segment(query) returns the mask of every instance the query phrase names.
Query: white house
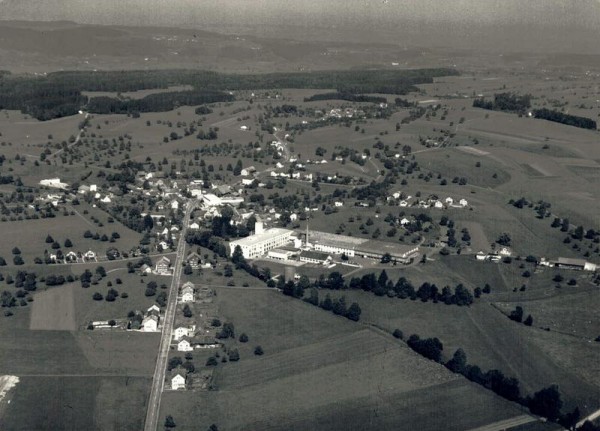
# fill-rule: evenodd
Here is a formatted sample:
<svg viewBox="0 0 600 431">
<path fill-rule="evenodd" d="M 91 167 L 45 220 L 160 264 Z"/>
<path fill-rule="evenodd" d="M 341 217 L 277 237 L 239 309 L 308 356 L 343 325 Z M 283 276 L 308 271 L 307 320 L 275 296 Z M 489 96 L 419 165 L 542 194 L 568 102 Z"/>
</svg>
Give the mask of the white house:
<svg viewBox="0 0 600 431">
<path fill-rule="evenodd" d="M 188 337 L 193 336 L 194 331 L 195 329 L 195 325 L 190 325 L 192 326 L 181 326 L 176 328 L 173 333 L 173 336 L 175 340 L 179 340 L 183 338 L 184 337 Z"/>
<path fill-rule="evenodd" d="M 512 255 L 512 251 L 507 247 L 502 247 L 501 249 L 497 250 L 497 253 L 502 256 L 510 256 Z"/>
<path fill-rule="evenodd" d="M 478 261 L 482 261 L 486 260 L 486 259 L 488 255 L 482 251 L 480 251 L 476 254 L 476 258 Z"/>
<path fill-rule="evenodd" d="M 402 207 L 406 207 L 408 206 L 408 202 L 404 200 L 402 200 L 401 202 L 400 200 L 399 206 Z"/>
<path fill-rule="evenodd" d="M 343 206 L 343 202 L 339 201 L 335 201 L 337 202 L 334 202 L 335 207 L 341 207 Z"/>
<path fill-rule="evenodd" d="M 171 389 L 174 390 L 185 389 L 185 378 L 182 374 L 178 373 L 171 380 Z"/>
<path fill-rule="evenodd" d="M 194 290 L 193 285 L 185 285 L 182 289 L 181 302 L 184 303 L 193 302 L 194 300 Z"/>
<path fill-rule="evenodd" d="M 444 207 L 442 202 L 438 200 L 439 201 L 435 201 L 434 206 L 434 208 L 438 209 L 442 209 Z"/>
<path fill-rule="evenodd" d="M 242 179 L 242 185 L 247 186 L 251 185 L 253 184 L 255 180 L 251 178 L 249 179 Z"/>
<path fill-rule="evenodd" d="M 177 345 L 177 350 L 180 351 L 185 352 L 192 351 L 193 349 L 188 339 L 183 339 L 179 341 Z"/>
<path fill-rule="evenodd" d="M 111 203 L 112 201 L 111 199 L 108 195 L 101 199 L 102 204 L 103 203 Z"/>
<path fill-rule="evenodd" d="M 189 229 L 196 230 L 198 230 L 200 226 L 199 225 L 197 222 L 194 222 L 189 225 Z"/>
<path fill-rule="evenodd" d="M 243 168 L 240 173 L 241 173 L 242 176 L 246 176 L 250 175 L 255 172 L 256 172 L 256 168 L 253 166 L 251 166 L 247 168 Z"/>
<path fill-rule="evenodd" d="M 155 315 L 150 315 L 145 317 L 142 321 L 142 326 L 141 330 L 145 332 L 157 332 L 158 330 L 158 317 Z"/>
<path fill-rule="evenodd" d="M 159 274 L 168 274 L 169 272 L 170 264 L 170 260 L 166 256 L 162 256 L 157 262 L 155 266 L 155 272 Z"/>
<path fill-rule="evenodd" d="M 154 313 L 160 313 L 160 308 L 155 304 L 152 305 L 152 306 L 147 309 L 147 314 Z"/>
<path fill-rule="evenodd" d="M 96 253 L 90 250 L 83 254 L 83 258 L 91 260 L 92 259 L 96 259 Z"/>
<path fill-rule="evenodd" d="M 468 206 L 468 202 L 467 200 L 463 198 L 464 199 L 460 199 L 459 204 L 460 206 L 464 207 Z"/>
<path fill-rule="evenodd" d="M 411 223 L 411 221 L 407 218 L 405 217 L 400 220 L 400 222 L 401 226 L 405 226 Z"/>
<path fill-rule="evenodd" d="M 452 205 L 454 201 L 452 197 L 447 197 L 445 200 L 446 204 L 448 205 Z"/>
</svg>

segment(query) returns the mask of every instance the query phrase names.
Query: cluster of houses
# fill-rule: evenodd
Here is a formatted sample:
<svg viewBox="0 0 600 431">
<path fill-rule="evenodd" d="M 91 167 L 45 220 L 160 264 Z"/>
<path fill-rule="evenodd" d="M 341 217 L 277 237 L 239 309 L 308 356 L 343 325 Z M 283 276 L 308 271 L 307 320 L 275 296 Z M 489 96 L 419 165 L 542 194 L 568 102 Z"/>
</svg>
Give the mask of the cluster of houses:
<svg viewBox="0 0 600 431">
<path fill-rule="evenodd" d="M 221 347 L 221 343 L 216 342 L 216 335 L 217 329 L 211 325 L 212 319 L 209 315 L 210 308 L 206 307 L 201 313 L 196 313 L 194 318 L 180 318 L 176 317 L 176 323 L 173 330 L 172 337 L 172 342 L 175 349 L 179 352 L 190 352 L 196 349 L 208 349 Z M 181 286 L 178 298 L 178 302 L 184 304 L 204 304 L 208 305 L 212 303 L 214 294 L 213 290 L 206 286 L 196 286 L 190 282 L 186 282 Z M 178 367 L 171 372 L 171 390 L 185 389 L 188 371 L 184 368 Z"/>
<path fill-rule="evenodd" d="M 459 209 L 468 207 L 469 205 L 467 200 L 463 198 L 457 200 L 451 197 L 442 200 L 433 195 L 428 197 L 427 199 L 417 200 L 413 200 L 413 196 L 406 196 L 403 192 L 397 191 L 387 198 L 387 202 L 396 202 L 401 207 L 408 207 L 429 208 L 440 209 L 457 208 Z"/>
<path fill-rule="evenodd" d="M 86 252 L 80 252 L 70 251 L 64 255 L 60 249 L 55 252 L 49 252 L 47 256 L 50 263 L 71 263 L 84 262 L 97 261 L 97 255 L 94 251 L 90 250 Z"/>
</svg>

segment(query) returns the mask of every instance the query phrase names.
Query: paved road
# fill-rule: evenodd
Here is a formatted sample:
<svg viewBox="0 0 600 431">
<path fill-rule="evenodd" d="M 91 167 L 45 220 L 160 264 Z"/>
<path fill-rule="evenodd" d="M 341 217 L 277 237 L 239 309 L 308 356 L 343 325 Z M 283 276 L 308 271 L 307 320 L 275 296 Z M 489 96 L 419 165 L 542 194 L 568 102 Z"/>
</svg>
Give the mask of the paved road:
<svg viewBox="0 0 600 431">
<path fill-rule="evenodd" d="M 186 207 L 181 233 L 177 249 L 177 255 L 174 265 L 173 276 L 171 286 L 169 290 L 168 300 L 163 319 L 162 332 L 152 386 L 149 399 L 144 431 L 156 431 L 159 423 L 160 404 L 163 391 L 169 351 L 172 332 L 176 310 L 177 294 L 183 267 L 182 263 L 185 257 L 185 235 L 188 228 L 190 217 L 195 201 L 190 201 Z"/>
<path fill-rule="evenodd" d="M 539 420 L 536 417 L 525 414 L 508 419 L 500 421 L 470 430 L 471 431 L 500 431 L 507 430 L 514 427 Z"/>
</svg>

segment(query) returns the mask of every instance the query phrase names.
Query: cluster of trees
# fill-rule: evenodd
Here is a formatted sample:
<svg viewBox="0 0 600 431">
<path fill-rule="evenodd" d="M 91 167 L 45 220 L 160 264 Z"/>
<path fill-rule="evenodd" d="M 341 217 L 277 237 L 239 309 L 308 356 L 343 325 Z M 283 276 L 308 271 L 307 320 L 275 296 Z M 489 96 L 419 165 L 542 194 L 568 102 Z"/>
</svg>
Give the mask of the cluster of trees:
<svg viewBox="0 0 600 431">
<path fill-rule="evenodd" d="M 152 94 L 140 99 L 128 99 L 126 100 L 104 96 L 91 98 L 87 105 L 87 111 L 98 114 L 126 114 L 130 113 L 137 114 L 145 112 L 163 112 L 172 110 L 180 106 L 191 106 L 217 102 L 230 101 L 234 99 L 232 95 L 218 91 L 202 90 L 171 92 Z"/>
<path fill-rule="evenodd" d="M 416 352 L 425 357 L 429 359 L 437 362 L 441 362 L 442 358 L 443 346 L 442 342 L 437 338 L 433 338 L 421 339 L 418 335 L 414 334 L 409 337 L 407 341 L 407 345 Z"/>
<path fill-rule="evenodd" d="M 596 130 L 597 126 L 597 122 L 593 120 L 586 117 L 577 116 L 563 113 L 559 111 L 544 108 L 542 109 L 538 109 L 533 111 L 533 117 L 572 126 L 592 130 Z"/>
<path fill-rule="evenodd" d="M 321 308 L 326 311 L 330 311 L 337 315 L 345 317 L 350 320 L 359 322 L 362 311 L 358 303 L 354 302 L 348 307 L 344 296 L 332 300 L 329 294 L 321 301 L 319 301 L 319 294 L 317 289 L 312 288 L 309 297 L 304 299 L 305 302 Z"/>
<path fill-rule="evenodd" d="M 217 236 L 213 235 L 212 231 L 205 230 L 201 230 L 195 231 L 188 230 L 186 234 L 185 239 L 188 244 L 192 244 L 202 246 L 200 247 L 208 248 L 219 256 L 223 257 L 227 257 L 227 249 L 222 239 Z"/>
<path fill-rule="evenodd" d="M 484 109 L 518 113 L 521 114 L 525 114 L 527 110 L 531 107 L 531 95 L 525 95 L 521 96 L 514 93 L 507 92 L 505 93 L 499 93 L 494 95 L 494 101 L 489 101 L 483 98 L 474 99 L 473 103 L 473 107 L 483 108 Z"/>
<path fill-rule="evenodd" d="M 524 319 L 523 320 L 524 313 L 524 309 L 520 306 L 516 306 L 516 308 L 509 313 L 508 318 L 516 322 L 525 324 L 527 326 L 532 326 L 533 322 L 533 318 L 530 314 Z"/>
<path fill-rule="evenodd" d="M 358 94 L 335 92 L 330 93 L 316 94 L 304 99 L 305 102 L 328 100 L 343 100 L 353 102 L 385 103 L 387 103 L 387 99 L 385 97 L 365 95 L 363 94 Z"/>
<path fill-rule="evenodd" d="M 231 258 L 232 263 L 234 263 L 236 269 L 243 270 L 252 276 L 266 282 L 268 280 L 271 278 L 271 272 L 269 268 L 259 268 L 256 264 L 251 265 L 247 262 L 240 247 L 237 245 Z"/>
<path fill-rule="evenodd" d="M 468 306 L 473 303 L 474 297 L 478 297 L 483 293 L 489 293 L 491 289 L 488 284 L 483 290 L 477 287 L 473 293 L 462 284 L 458 284 L 453 289 L 449 286 L 445 286 L 440 290 L 435 284 L 426 282 L 421 284 L 419 288 L 415 289 L 411 282 L 404 277 L 400 277 L 395 283 L 389 278 L 385 270 L 382 270 L 378 277 L 375 273 L 364 274 L 362 277 L 353 277 L 347 284 L 341 273 L 336 271 L 332 272 L 326 277 L 323 275 L 314 283 L 314 287 L 326 289 L 340 290 L 343 289 L 361 289 L 372 293 L 378 296 L 396 297 L 402 299 L 420 300 L 426 302 L 430 300 L 436 303 L 442 302 L 448 305 Z"/>
</svg>

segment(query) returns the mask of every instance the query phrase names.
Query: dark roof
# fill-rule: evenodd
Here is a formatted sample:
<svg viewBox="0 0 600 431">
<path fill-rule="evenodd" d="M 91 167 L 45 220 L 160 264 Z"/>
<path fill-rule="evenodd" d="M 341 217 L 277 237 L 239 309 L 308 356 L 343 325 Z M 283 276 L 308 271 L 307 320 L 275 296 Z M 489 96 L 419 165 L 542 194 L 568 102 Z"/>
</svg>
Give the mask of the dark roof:
<svg viewBox="0 0 600 431">
<path fill-rule="evenodd" d="M 586 263 L 586 261 L 582 259 L 568 258 L 559 257 L 557 261 L 558 264 L 560 265 L 579 266 L 584 267 Z"/>
<path fill-rule="evenodd" d="M 326 261 L 330 256 L 330 254 L 322 252 L 306 250 L 303 250 L 300 254 L 301 259 L 302 257 L 322 261 Z"/>
</svg>

